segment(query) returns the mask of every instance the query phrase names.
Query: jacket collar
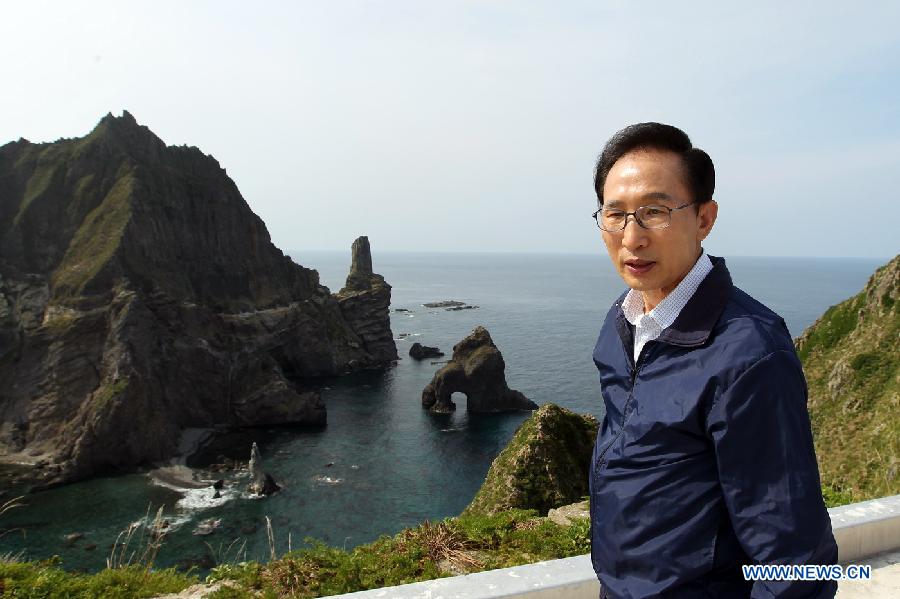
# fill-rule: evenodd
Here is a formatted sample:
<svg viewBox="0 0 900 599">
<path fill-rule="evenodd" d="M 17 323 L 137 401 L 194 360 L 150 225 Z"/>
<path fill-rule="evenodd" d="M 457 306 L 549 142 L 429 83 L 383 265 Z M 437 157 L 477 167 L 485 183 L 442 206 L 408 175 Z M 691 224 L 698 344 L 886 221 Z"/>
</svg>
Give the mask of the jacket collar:
<svg viewBox="0 0 900 599">
<path fill-rule="evenodd" d="M 713 268 L 700 284 L 696 291 L 681 311 L 673 324 L 662 332 L 656 341 L 684 347 L 696 347 L 705 344 L 721 315 L 732 293 L 733 283 L 723 258 L 719 257 L 709 256 L 713 264 Z M 616 319 L 616 327 L 626 348 L 632 347 L 634 342 L 633 329 L 625 317 L 620 305 L 624 297 L 624 293 L 616 303 L 619 307 Z"/>
</svg>

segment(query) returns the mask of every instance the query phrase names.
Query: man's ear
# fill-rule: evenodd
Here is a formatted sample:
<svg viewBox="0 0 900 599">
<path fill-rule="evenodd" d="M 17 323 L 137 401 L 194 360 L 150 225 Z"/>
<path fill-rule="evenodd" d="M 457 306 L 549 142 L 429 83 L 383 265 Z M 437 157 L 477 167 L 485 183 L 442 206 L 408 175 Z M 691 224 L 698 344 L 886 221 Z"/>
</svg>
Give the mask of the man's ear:
<svg viewBox="0 0 900 599">
<path fill-rule="evenodd" d="M 715 200 L 710 200 L 699 205 L 698 210 L 699 227 L 698 232 L 698 241 L 703 241 L 710 233 L 717 217 L 718 206 Z"/>
</svg>

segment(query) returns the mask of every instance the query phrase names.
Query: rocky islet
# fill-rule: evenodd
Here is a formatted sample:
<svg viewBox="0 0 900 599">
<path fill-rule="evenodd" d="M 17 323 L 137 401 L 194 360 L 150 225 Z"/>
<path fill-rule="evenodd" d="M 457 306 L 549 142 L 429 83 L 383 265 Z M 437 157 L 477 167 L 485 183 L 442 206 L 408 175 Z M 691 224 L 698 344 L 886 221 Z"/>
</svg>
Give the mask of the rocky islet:
<svg viewBox="0 0 900 599">
<path fill-rule="evenodd" d="M 441 357 L 445 355 L 438 347 L 425 346 L 415 341 L 410 348 L 409 353 L 410 357 L 417 360 L 423 360 L 429 358 Z"/>
<path fill-rule="evenodd" d="M 453 393 L 460 392 L 466 395 L 467 411 L 474 413 L 481 412 L 497 412 L 513 410 L 532 410 L 539 407 L 519 391 L 510 389 L 505 378 L 505 363 L 501 353 L 484 327 L 479 326 L 454 346 L 451 360 L 438 371 L 422 392 L 422 406 L 434 413 L 449 413 L 457 408 L 451 398 Z"/>
</svg>

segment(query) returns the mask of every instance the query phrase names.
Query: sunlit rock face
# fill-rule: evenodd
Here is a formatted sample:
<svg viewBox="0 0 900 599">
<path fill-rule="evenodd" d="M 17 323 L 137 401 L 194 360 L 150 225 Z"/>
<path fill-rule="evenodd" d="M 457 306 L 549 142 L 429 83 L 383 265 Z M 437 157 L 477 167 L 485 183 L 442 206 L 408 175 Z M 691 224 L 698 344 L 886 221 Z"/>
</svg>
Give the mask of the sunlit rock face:
<svg viewBox="0 0 900 599">
<path fill-rule="evenodd" d="M 480 489 L 464 513 L 494 513 L 514 508 L 537 510 L 542 517 L 552 509 L 578 502 L 588 495 L 588 477 L 593 447 L 599 425 L 593 415 L 580 415 L 553 404 L 544 404 L 524 421 L 509 443 L 493 462 Z"/>
<path fill-rule="evenodd" d="M 900 354 L 900 256 L 896 256 L 877 270 L 858 294 L 830 308 L 795 341 L 808 384 L 810 415 L 819 467 L 826 501 L 833 505 L 881 497 L 900 493 Z"/>
</svg>

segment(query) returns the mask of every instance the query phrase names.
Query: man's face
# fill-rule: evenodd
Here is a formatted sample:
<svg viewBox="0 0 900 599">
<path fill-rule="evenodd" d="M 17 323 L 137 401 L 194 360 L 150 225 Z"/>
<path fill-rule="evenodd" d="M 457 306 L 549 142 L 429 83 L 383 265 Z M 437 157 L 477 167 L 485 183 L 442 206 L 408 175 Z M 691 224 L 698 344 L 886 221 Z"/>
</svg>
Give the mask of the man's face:
<svg viewBox="0 0 900 599">
<path fill-rule="evenodd" d="M 714 201 L 699 205 L 699 212 L 696 205 L 672 212 L 670 226 L 663 229 L 645 229 L 636 223 L 631 215 L 623 232 L 601 232 L 610 257 L 621 277 L 630 288 L 643 292 L 646 309 L 652 309 L 676 286 L 692 267 L 699 255 L 701 241 L 709 234 L 716 217 L 717 207 Z M 650 149 L 629 152 L 615 162 L 606 179 L 603 190 L 605 208 L 614 208 L 631 212 L 644 205 L 659 205 L 675 208 L 694 200 L 685 181 L 682 159 L 677 154 L 667 151 Z"/>
</svg>

